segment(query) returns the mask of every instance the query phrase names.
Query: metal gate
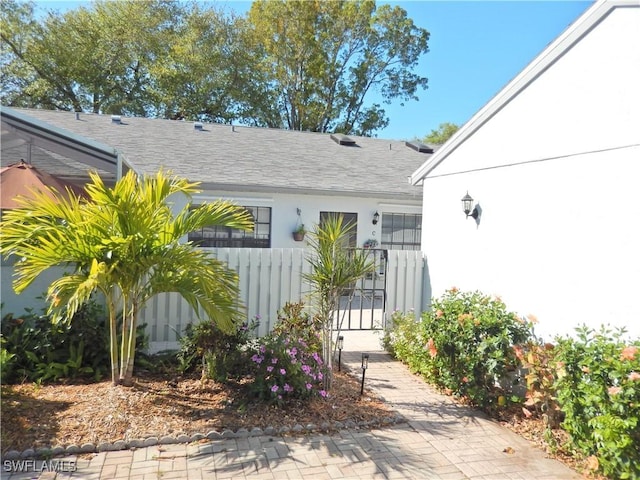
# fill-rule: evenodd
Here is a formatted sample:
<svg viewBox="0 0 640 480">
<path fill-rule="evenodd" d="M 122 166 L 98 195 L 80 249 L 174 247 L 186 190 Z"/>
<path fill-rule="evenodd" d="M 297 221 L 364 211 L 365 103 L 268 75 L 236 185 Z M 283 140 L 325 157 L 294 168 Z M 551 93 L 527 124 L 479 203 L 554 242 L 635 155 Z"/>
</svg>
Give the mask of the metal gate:
<svg viewBox="0 0 640 480">
<path fill-rule="evenodd" d="M 374 264 L 374 271 L 355 283 L 352 288 L 347 290 L 340 300 L 340 309 L 336 312 L 334 328 L 342 330 L 379 330 L 385 327 L 387 299 L 387 279 L 388 257 L 387 250 L 370 248 L 364 249 L 372 257 Z"/>
</svg>

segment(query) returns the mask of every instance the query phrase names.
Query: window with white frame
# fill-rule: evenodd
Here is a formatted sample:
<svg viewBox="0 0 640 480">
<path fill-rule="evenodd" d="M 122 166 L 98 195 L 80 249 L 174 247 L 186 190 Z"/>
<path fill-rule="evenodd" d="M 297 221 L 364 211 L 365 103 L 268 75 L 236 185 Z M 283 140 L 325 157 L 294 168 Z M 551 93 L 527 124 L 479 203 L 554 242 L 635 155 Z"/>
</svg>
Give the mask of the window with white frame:
<svg viewBox="0 0 640 480">
<path fill-rule="evenodd" d="M 396 213 L 382 213 L 381 220 L 381 244 L 380 248 L 384 249 L 407 250 L 419 250 L 420 248 L 422 221 L 422 214 Z"/>
<path fill-rule="evenodd" d="M 248 231 L 221 226 L 211 226 L 189 233 L 188 240 L 201 247 L 218 247 L 241 248 L 271 248 L 271 207 L 244 206 L 252 216 L 254 220 L 254 230 Z"/>
</svg>

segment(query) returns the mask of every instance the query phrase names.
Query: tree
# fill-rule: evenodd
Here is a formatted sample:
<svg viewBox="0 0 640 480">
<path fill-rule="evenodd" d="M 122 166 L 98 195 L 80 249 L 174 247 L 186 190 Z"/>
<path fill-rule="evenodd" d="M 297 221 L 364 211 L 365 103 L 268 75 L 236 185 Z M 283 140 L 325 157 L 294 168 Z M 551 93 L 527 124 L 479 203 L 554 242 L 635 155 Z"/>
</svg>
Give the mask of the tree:
<svg viewBox="0 0 640 480">
<path fill-rule="evenodd" d="M 304 278 L 309 281 L 312 286 L 312 295 L 314 299 L 314 305 L 322 322 L 322 338 L 323 354 L 328 370 L 325 380 L 325 387 L 327 391 L 331 388 L 332 350 L 333 326 L 336 312 L 340 309 L 340 298 L 353 289 L 354 284 L 368 273 L 373 272 L 375 266 L 368 250 L 347 248 L 350 233 L 355 227 L 355 223 L 344 224 L 343 215 L 330 215 L 323 224 L 315 227 L 314 231 L 310 233 L 310 253 L 307 258 L 311 266 L 311 273 L 305 274 Z"/>
<path fill-rule="evenodd" d="M 0 34 L 2 42 L 2 63 L 6 72 L 2 78 L 2 103 L 18 106 L 50 108 L 98 113 L 118 113 L 145 116 L 154 114 L 148 93 L 152 88 L 151 66 L 166 55 L 173 40 L 174 23 L 180 19 L 177 2 L 156 0 L 126 1 L 117 2 L 99 1 L 92 4 L 90 9 L 83 7 L 60 14 L 51 12 L 41 22 L 35 21 L 33 5 L 7 0 L 2 2 L 2 20 Z"/>
<path fill-rule="evenodd" d="M 21 208 L 5 212 L 2 222 L 1 255 L 16 255 L 14 290 L 19 293 L 29 286 L 43 271 L 54 266 L 71 266 L 72 272 L 54 281 L 48 288 L 49 311 L 55 320 L 70 320 L 75 312 L 97 291 L 104 293 L 109 314 L 112 381 L 128 385 L 132 382 L 138 314 L 150 297 L 163 292 L 178 292 L 199 315 L 203 313 L 224 331 L 230 331 L 241 318 L 236 275 L 221 262 L 201 250 L 180 241 L 190 232 L 213 224 L 245 229 L 252 229 L 252 218 L 245 209 L 225 201 L 212 202 L 193 209 L 188 205 L 177 213 L 173 214 L 171 199 L 181 195 L 189 196 L 198 191 L 195 184 L 162 173 L 140 179 L 131 171 L 111 188 L 107 187 L 97 174 L 91 173 L 91 182 L 86 187 L 88 201 L 82 200 L 70 193 L 68 200 L 59 196 L 53 200 L 42 193 L 31 199 L 23 199 Z M 117 343 L 118 333 L 122 336 L 119 353 Z M 117 332 L 118 316 L 123 320 Z"/>
<path fill-rule="evenodd" d="M 282 0 L 257 0 L 252 4 L 248 18 L 253 29 L 254 49 L 264 51 L 264 60 L 255 66 L 267 79 L 265 98 L 270 102 L 256 106 L 256 122 L 270 127 L 321 132 L 338 131 L 346 134 L 369 135 L 389 123 L 384 111 L 378 104 L 367 106 L 365 102 L 369 93 L 377 90 L 387 104 L 394 99 L 410 100 L 418 98 L 416 94 L 420 88 L 426 88 L 427 79 L 412 72 L 420 56 L 428 51 L 429 32 L 415 26 L 402 8 L 383 5 L 377 8 L 373 0 L 343 1 L 308 1 L 303 7 L 297 2 Z"/>
<path fill-rule="evenodd" d="M 457 132 L 460 126 L 449 122 L 444 122 L 439 125 L 437 129 L 433 129 L 428 135 L 424 137 L 423 142 L 429 144 L 433 144 L 440 145 L 445 143 L 453 134 Z"/>
<path fill-rule="evenodd" d="M 150 69 L 154 82 L 153 98 L 158 116 L 169 118 L 186 118 L 193 120 L 226 123 L 236 120 L 251 122 L 251 102 L 260 101 L 262 83 L 255 69 L 255 65 L 259 60 L 248 44 L 246 19 L 228 14 L 214 8 L 203 8 L 197 4 L 181 5 L 183 19 L 175 25 L 176 33 L 167 55 L 159 58 Z"/>
<path fill-rule="evenodd" d="M 5 0 L 1 1 L 2 78 L 1 102 L 6 105 L 155 117 L 224 122 L 238 121 L 249 125 L 321 132 L 337 131 L 347 134 L 370 135 L 390 122 L 380 104 L 369 103 L 372 94 L 379 93 L 383 102 L 417 100 L 419 90 L 427 87 L 427 78 L 413 72 L 421 56 L 428 51 L 429 32 L 416 26 L 400 6 L 376 5 L 374 0 L 311 0 L 305 3 L 283 0 L 259 0 L 253 3 L 247 17 L 228 15 L 222 10 L 194 2 L 185 3 L 178 0 L 101 0 L 62 14 L 51 12 L 42 20 L 35 19 L 33 3 Z"/>
</svg>

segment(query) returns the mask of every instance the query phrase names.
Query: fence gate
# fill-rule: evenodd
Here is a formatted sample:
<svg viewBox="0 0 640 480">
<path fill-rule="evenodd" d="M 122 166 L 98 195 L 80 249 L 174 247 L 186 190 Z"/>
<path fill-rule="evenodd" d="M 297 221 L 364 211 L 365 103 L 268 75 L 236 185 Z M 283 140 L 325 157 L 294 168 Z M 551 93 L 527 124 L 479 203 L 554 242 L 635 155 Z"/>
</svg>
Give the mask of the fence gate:
<svg viewBox="0 0 640 480">
<path fill-rule="evenodd" d="M 386 249 L 365 249 L 371 257 L 374 263 L 374 270 L 364 278 L 355 283 L 340 299 L 340 308 L 335 317 L 334 328 L 342 330 L 377 330 L 384 329 L 385 325 L 387 297 L 387 274 L 388 254 Z"/>
</svg>

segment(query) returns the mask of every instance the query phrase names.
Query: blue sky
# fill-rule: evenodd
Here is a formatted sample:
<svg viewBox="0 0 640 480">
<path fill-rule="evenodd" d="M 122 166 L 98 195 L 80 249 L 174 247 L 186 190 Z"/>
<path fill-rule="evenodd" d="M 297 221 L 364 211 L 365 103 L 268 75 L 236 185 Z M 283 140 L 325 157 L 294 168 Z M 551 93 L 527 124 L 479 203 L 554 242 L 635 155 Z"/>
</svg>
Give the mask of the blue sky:
<svg viewBox="0 0 640 480">
<path fill-rule="evenodd" d="M 519 0 L 505 1 L 393 1 L 383 2 L 379 0 L 377 4 L 388 3 L 404 8 L 414 23 L 430 32 L 429 52 L 420 61 L 417 71 L 429 78 L 429 88 L 419 93 L 420 101 L 407 102 L 403 107 L 398 101 L 390 105 L 383 105 L 390 119 L 389 127 L 376 133 L 379 138 L 396 139 L 410 139 L 423 137 L 444 122 L 463 124 L 586 10 L 594 1 L 523 1 Z M 65 10 L 87 2 L 68 2 L 40 1 L 38 5 L 46 9 Z M 219 3 L 242 14 L 249 8 L 251 2 L 219 1 Z M 373 92 L 369 103 L 380 101 Z"/>
</svg>

